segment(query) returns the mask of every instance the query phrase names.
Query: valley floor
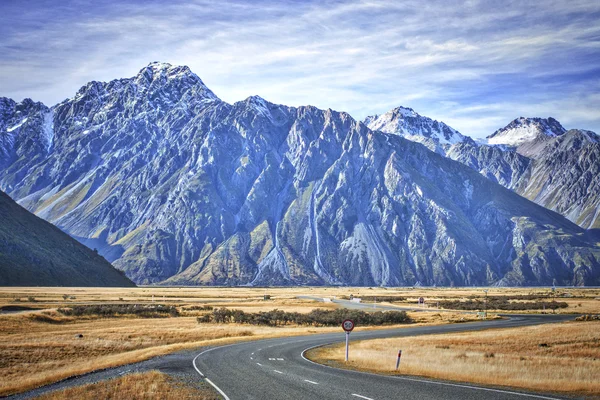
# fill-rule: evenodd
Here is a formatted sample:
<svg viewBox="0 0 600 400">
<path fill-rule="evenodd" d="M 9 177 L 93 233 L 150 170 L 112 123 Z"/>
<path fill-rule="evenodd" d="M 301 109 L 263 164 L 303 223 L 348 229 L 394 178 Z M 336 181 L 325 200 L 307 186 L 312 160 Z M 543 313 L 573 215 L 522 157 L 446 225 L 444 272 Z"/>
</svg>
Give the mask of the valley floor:
<svg viewBox="0 0 600 400">
<path fill-rule="evenodd" d="M 425 297 L 430 308 L 446 300 L 459 301 L 482 297 L 482 289 L 374 288 L 321 287 L 309 288 L 203 288 L 141 287 L 120 289 L 96 288 L 0 288 L 0 355 L 0 396 L 21 392 L 70 377 L 102 369 L 124 365 L 183 350 L 247 340 L 339 331 L 338 327 L 321 327 L 288 325 L 275 327 L 238 324 L 197 323 L 196 318 L 207 314 L 211 308 L 225 307 L 254 313 L 276 309 L 306 313 L 316 308 L 335 309 L 338 304 L 297 298 L 304 295 L 327 299 L 361 297 L 364 302 L 433 311 L 408 313 L 415 323 L 409 325 L 451 323 L 478 319 L 476 313 L 461 313 L 457 310 L 439 310 L 416 305 L 418 297 Z M 81 306 L 97 306 L 108 309 L 114 305 L 146 306 L 161 305 L 177 309 L 177 315 L 155 315 L 151 317 L 136 315 L 66 315 L 56 310 Z M 569 303 L 567 307 L 556 312 L 586 313 L 598 308 L 600 290 L 566 289 L 553 295 Z M 517 298 L 517 302 L 530 301 L 548 296 L 548 289 L 505 289 L 491 288 L 488 295 L 505 296 Z M 501 352 L 492 349 L 496 357 L 484 359 L 488 364 L 504 359 Z M 461 348 L 444 350 L 458 361 Z M 544 359 L 535 364 L 531 358 L 533 368 L 542 368 Z M 576 327 L 595 326 L 596 322 L 587 322 Z M 523 296 L 532 296 L 532 300 L 523 300 Z M 475 359 L 466 352 L 466 360 Z M 545 352 L 555 347 L 539 348 Z M 587 369 L 587 363 L 580 368 Z"/>
</svg>

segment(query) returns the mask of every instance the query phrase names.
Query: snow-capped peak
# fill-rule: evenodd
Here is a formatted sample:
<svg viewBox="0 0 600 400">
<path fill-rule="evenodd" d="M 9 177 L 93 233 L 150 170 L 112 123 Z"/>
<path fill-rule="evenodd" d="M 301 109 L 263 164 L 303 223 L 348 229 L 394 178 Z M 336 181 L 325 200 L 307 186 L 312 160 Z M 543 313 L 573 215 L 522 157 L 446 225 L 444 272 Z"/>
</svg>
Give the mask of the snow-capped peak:
<svg viewBox="0 0 600 400">
<path fill-rule="evenodd" d="M 371 129 L 402 136 L 407 139 L 419 142 L 425 138 L 429 138 L 440 144 L 454 144 L 470 139 L 444 123 L 420 115 L 410 108 L 404 107 L 397 107 L 381 115 L 368 116 L 363 122 Z"/>
<path fill-rule="evenodd" d="M 531 142 L 541 137 L 555 137 L 563 134 L 567 131 L 558 121 L 551 117 L 546 119 L 542 118 L 527 118 L 521 117 L 514 120 L 505 127 L 498 130 L 488 137 L 488 144 L 493 145 L 497 145 L 518 146 L 528 142 Z"/>
</svg>

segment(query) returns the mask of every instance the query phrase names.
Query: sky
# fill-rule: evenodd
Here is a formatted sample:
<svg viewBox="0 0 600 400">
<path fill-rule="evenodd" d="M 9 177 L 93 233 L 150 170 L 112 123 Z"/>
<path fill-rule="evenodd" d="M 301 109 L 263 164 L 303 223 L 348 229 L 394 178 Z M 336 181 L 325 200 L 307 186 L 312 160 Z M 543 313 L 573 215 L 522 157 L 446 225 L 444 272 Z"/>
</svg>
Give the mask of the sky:
<svg viewBox="0 0 600 400">
<path fill-rule="evenodd" d="M 86 82 L 131 77 L 153 60 L 189 66 L 219 98 L 231 103 L 256 94 L 270 101 L 291 106 L 308 105 L 348 112 L 359 120 L 403 105 L 423 115 L 442 121 L 468 136 L 485 137 L 518 117 L 555 117 L 567 128 L 588 129 L 600 133 L 600 1 L 565 0 L 477 1 L 430 0 L 406 1 L 177 1 L 82 1 L 0 0 L 0 95 L 19 101 L 27 97 L 51 106 L 74 95 Z"/>
</svg>

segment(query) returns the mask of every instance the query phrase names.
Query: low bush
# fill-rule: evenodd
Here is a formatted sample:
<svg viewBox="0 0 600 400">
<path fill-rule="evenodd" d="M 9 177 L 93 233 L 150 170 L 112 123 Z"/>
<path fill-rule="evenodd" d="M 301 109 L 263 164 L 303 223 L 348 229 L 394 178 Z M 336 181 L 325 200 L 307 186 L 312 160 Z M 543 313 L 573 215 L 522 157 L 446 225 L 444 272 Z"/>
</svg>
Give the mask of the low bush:
<svg viewBox="0 0 600 400">
<path fill-rule="evenodd" d="M 42 314 L 30 314 L 26 317 L 32 321 L 51 324 L 60 324 L 68 322 L 72 319 L 66 317 L 54 316 L 50 314 L 44 313 L 40 313 Z"/>
<path fill-rule="evenodd" d="M 555 310 L 561 308 L 567 308 L 568 304 L 565 302 L 547 301 L 523 302 L 511 302 L 507 297 L 489 297 L 486 305 L 485 300 L 481 299 L 462 301 L 455 300 L 439 301 L 440 307 L 448 309 L 463 310 L 482 310 L 486 309 L 491 310 L 514 310 L 518 311 L 529 310 L 540 310 L 544 309 L 551 310 Z"/>
<path fill-rule="evenodd" d="M 600 315 L 583 315 L 576 318 L 576 321 L 595 321 L 600 320 Z"/>
<path fill-rule="evenodd" d="M 198 306 L 191 306 L 185 307 L 185 310 L 188 311 L 212 311 L 214 307 L 209 305 L 202 305 Z"/>
<path fill-rule="evenodd" d="M 301 325 L 322 326 L 338 326 L 346 319 L 351 319 L 358 325 L 364 326 L 369 325 L 387 325 L 405 323 L 413 322 L 404 311 L 396 311 L 376 312 L 368 313 L 363 311 L 342 309 L 332 310 L 328 310 L 316 309 L 306 314 L 295 312 L 287 312 L 276 309 L 267 312 L 251 313 L 247 313 L 241 310 L 222 308 L 212 310 L 212 313 L 197 318 L 197 323 L 235 323 L 274 326 L 293 324 Z"/>
<path fill-rule="evenodd" d="M 385 296 L 359 296 L 361 300 L 361 301 L 370 302 L 374 301 L 381 302 L 402 302 L 407 300 L 407 298 L 402 296 L 392 296 L 389 295 Z M 344 296 L 342 297 L 349 300 L 349 296 Z"/>
<path fill-rule="evenodd" d="M 178 316 L 179 312 L 175 306 L 167 306 L 159 304 L 155 305 L 139 304 L 114 304 L 112 305 L 83 305 L 56 309 L 60 313 L 69 316 L 85 316 L 96 315 L 104 317 L 112 317 L 124 315 L 133 315 L 145 318 L 151 318 L 174 317 Z"/>
</svg>

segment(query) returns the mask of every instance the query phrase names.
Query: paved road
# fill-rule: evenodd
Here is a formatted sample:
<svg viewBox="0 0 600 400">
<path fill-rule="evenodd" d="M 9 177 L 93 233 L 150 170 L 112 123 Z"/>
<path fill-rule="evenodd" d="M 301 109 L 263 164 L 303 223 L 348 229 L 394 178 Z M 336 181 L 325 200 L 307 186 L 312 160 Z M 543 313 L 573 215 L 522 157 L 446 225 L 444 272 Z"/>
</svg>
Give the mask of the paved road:
<svg viewBox="0 0 600 400">
<path fill-rule="evenodd" d="M 553 395 L 548 395 L 458 384 L 416 378 L 385 376 L 331 368 L 313 363 L 303 357 L 303 351 L 313 347 L 345 340 L 342 332 L 338 334 L 326 334 L 289 338 L 282 338 L 242 343 L 205 350 L 194 358 L 193 364 L 199 374 L 216 387 L 226 399 L 255 399 L 259 400 L 280 399 L 371 399 L 375 400 L 392 399 L 502 399 L 559 398 Z M 510 319 L 471 323 L 382 330 L 361 331 L 358 327 L 351 335 L 351 340 L 356 340 L 480 330 L 489 328 L 514 327 L 564 321 L 574 317 L 559 315 L 512 315 Z"/>
</svg>

